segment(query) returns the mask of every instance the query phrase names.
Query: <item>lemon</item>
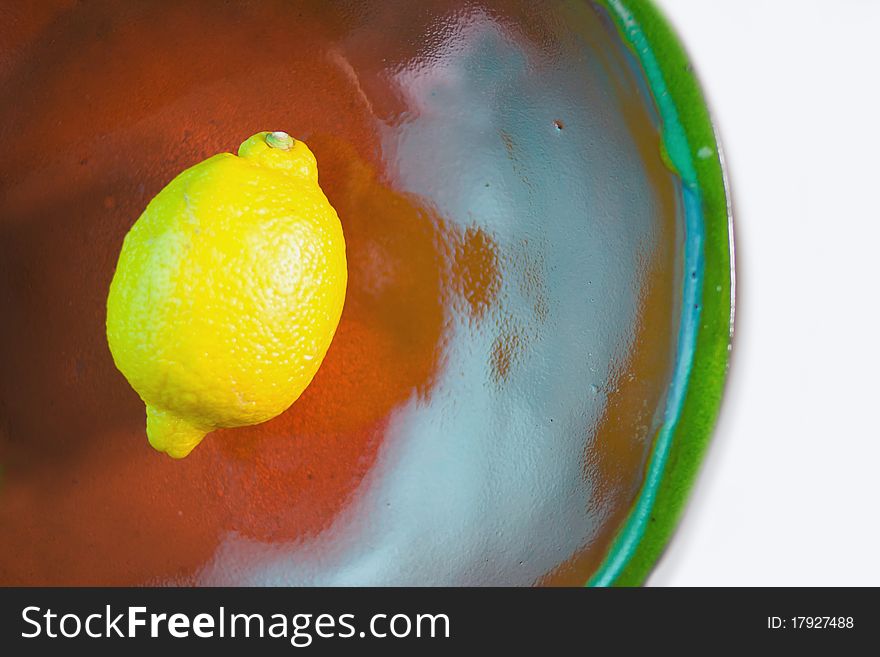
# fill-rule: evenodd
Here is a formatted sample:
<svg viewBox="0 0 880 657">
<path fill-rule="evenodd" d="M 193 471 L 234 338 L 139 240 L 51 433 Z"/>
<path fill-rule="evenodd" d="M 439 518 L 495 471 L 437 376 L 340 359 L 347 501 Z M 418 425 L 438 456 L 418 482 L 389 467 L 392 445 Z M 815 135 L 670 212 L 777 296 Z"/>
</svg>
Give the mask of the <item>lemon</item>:
<svg viewBox="0 0 880 657">
<path fill-rule="evenodd" d="M 213 429 L 262 423 L 286 410 L 311 382 L 329 347 L 343 310 L 347 278 L 344 238 L 339 218 L 318 184 L 317 161 L 306 145 L 282 132 L 261 132 L 244 141 L 237 154 L 220 153 L 182 172 L 154 197 L 124 240 L 107 301 L 107 339 L 115 364 L 146 404 L 148 442 L 155 448 L 175 458 L 185 457 Z"/>
</svg>

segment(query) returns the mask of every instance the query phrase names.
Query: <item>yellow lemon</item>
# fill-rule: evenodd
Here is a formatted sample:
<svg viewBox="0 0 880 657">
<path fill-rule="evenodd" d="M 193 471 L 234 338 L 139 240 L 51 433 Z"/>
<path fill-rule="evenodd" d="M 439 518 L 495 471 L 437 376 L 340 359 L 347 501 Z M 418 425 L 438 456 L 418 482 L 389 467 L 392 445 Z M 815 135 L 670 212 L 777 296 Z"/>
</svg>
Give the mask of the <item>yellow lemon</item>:
<svg viewBox="0 0 880 657">
<path fill-rule="evenodd" d="M 189 168 L 172 180 L 150 203 L 125 238 L 107 300 L 107 338 L 115 364 L 146 404 L 148 438 L 153 447 L 178 459 L 186 456 L 210 430 L 249 425 L 269 420 L 287 409 L 309 384 L 325 356 L 341 316 L 347 281 L 345 246 L 340 220 L 319 186 L 316 159 L 304 143 L 281 132 L 261 132 L 244 141 L 236 155 L 224 152 Z"/>
</svg>

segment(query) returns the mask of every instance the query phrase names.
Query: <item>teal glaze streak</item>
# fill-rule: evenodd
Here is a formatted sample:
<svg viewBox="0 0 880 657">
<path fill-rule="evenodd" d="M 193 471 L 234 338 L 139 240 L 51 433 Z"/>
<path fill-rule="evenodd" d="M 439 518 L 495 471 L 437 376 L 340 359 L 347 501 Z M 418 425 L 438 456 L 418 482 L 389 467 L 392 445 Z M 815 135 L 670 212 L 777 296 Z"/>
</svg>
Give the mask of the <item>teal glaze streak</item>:
<svg viewBox="0 0 880 657">
<path fill-rule="evenodd" d="M 634 506 L 604 561 L 587 584 L 591 586 L 608 586 L 613 584 L 635 551 L 649 523 L 656 495 L 661 482 L 672 442 L 672 437 L 681 412 L 693 361 L 700 316 L 699 300 L 702 292 L 704 265 L 704 221 L 701 196 L 697 181 L 697 176 L 686 135 L 654 54 L 642 30 L 622 0 L 608 0 L 607 5 L 616 14 L 615 19 L 624 36 L 639 59 L 659 112 L 662 124 L 662 138 L 668 157 L 682 181 L 685 219 L 685 246 L 682 314 L 675 365 L 667 399 L 663 425 L 658 433 L 642 489 Z"/>
</svg>

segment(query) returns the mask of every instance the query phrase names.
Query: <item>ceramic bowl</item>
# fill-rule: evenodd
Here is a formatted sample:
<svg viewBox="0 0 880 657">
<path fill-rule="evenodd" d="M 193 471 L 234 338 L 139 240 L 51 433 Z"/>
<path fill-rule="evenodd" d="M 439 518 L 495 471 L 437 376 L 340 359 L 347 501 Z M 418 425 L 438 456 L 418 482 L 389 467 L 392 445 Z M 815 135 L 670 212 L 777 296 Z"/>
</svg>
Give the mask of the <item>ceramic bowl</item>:
<svg viewBox="0 0 880 657">
<path fill-rule="evenodd" d="M 730 342 L 732 290 L 728 205 L 717 141 L 693 72 L 675 36 L 650 3 L 625 1 L 403 0 L 216 3 L 200 0 L 186 3 L 39 3 L 0 9 L 0 232 L 0 293 L 3 305 L 0 381 L 0 584 L 163 584 L 484 585 L 636 584 L 643 581 L 672 532 L 708 437 L 720 399 Z M 151 450 L 144 435 L 144 406 L 113 365 L 104 331 L 106 293 L 124 236 L 152 197 L 180 171 L 263 130 L 284 130 L 307 142 L 318 158 L 320 184 L 342 218 L 351 276 L 343 318 L 326 360 L 307 392 L 285 414 L 260 426 L 215 432 L 182 462 Z"/>
</svg>

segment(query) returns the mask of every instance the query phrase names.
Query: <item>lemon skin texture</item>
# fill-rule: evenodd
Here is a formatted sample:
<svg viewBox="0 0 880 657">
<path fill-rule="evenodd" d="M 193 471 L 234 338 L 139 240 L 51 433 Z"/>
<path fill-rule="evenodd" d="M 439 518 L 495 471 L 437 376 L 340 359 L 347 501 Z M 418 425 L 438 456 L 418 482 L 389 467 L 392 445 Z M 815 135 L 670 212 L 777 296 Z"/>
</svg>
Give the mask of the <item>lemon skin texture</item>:
<svg viewBox="0 0 880 657">
<path fill-rule="evenodd" d="M 110 288 L 107 303 L 107 339 L 115 364 L 146 404 L 148 440 L 154 448 L 176 458 L 186 457 L 210 430 L 263 423 L 286 410 L 311 382 L 329 347 L 343 310 L 347 278 L 344 236 L 339 218 L 320 188 L 315 157 L 303 142 L 291 140 L 287 148 L 273 147 L 270 133 L 261 132 L 246 140 L 236 154 L 218 154 L 180 173 L 154 198 L 126 236 Z"/>
</svg>

